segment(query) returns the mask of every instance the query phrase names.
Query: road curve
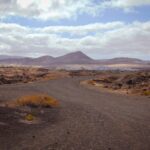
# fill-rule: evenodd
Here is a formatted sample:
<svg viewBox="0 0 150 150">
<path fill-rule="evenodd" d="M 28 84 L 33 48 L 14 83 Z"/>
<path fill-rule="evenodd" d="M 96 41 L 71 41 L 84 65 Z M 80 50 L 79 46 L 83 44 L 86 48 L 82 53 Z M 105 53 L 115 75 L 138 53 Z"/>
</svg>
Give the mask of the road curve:
<svg viewBox="0 0 150 150">
<path fill-rule="evenodd" d="M 22 131 L 18 131 L 7 140 L 4 136 L 2 139 L 3 142 L 0 142 L 0 149 L 6 150 L 11 148 L 11 150 L 150 150 L 150 99 L 143 97 L 127 96 L 99 91 L 87 88 L 84 86 L 80 85 L 80 81 L 87 79 L 83 77 L 76 77 L 74 78 L 69 78 L 33 83 L 27 84 L 5 85 L 0 86 L 0 100 L 8 100 L 13 99 L 26 94 L 37 93 L 45 93 L 50 95 L 60 100 L 61 106 L 59 110 L 57 121 L 51 124 L 42 125 L 38 127 L 33 126 L 33 130 L 29 130 L 21 135 Z M 34 140 L 32 137 L 33 133 L 35 136 Z"/>
</svg>

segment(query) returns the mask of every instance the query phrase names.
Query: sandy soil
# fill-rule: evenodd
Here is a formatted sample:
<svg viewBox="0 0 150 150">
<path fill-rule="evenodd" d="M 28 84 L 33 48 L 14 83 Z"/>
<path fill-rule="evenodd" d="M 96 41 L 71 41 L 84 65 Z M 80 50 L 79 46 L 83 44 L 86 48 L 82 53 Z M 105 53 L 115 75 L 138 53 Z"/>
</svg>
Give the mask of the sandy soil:
<svg viewBox="0 0 150 150">
<path fill-rule="evenodd" d="M 80 82 L 89 78 L 85 77 L 75 77 L 73 78 L 66 78 L 55 80 L 39 82 L 37 83 L 23 84 L 1 85 L 0 88 L 0 100 L 5 101 L 15 99 L 23 95 L 37 93 L 45 93 L 54 97 L 60 101 L 60 106 L 62 107 L 51 109 L 46 109 L 45 113 L 42 117 L 43 122 L 36 124 L 25 124 L 18 122 L 17 114 L 18 110 L 7 109 L 0 106 L 0 149 L 5 150 L 76 150 L 150 150 L 150 102 L 147 97 L 125 96 L 87 88 L 84 86 L 80 85 Z"/>
</svg>

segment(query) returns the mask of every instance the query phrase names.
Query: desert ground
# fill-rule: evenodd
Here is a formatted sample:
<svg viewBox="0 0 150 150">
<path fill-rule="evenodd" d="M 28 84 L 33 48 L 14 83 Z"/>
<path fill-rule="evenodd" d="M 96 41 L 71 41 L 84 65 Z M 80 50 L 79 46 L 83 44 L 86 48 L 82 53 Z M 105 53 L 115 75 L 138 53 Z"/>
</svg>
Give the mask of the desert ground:
<svg viewBox="0 0 150 150">
<path fill-rule="evenodd" d="M 29 68 L 33 71 L 26 71 L 29 69 L 24 67 L 22 72 L 18 67 L 14 73 L 14 68 L 9 69 L 1 68 L 0 87 L 0 150 L 150 150 L 150 99 L 149 94 L 133 93 L 135 94 L 126 93 L 122 94 L 115 92 L 111 92 L 108 90 L 115 86 L 114 90 L 120 91 L 120 86 L 118 87 L 115 83 L 119 81 L 123 84 L 121 87 L 126 89 L 130 87 L 129 91 L 136 87 L 141 91 L 149 90 L 149 86 L 144 85 L 149 82 L 149 73 L 140 74 L 147 80 L 141 85 L 141 81 L 134 82 L 134 86 L 129 86 L 124 83 L 124 76 L 130 74 L 131 78 L 137 77 L 138 72 L 134 73 L 124 72 L 123 75 L 119 74 L 123 78 L 118 77 L 119 80 L 107 83 L 107 87 L 95 87 L 95 83 L 102 79 L 100 83 L 105 84 L 106 78 L 101 78 L 109 74 L 107 78 L 110 81 L 110 75 L 114 77 L 114 73 L 110 72 L 90 72 L 86 71 L 78 72 L 71 72 L 59 71 L 55 72 L 47 70 Z M 22 97 L 28 95 L 41 95 L 39 94 L 49 95 L 58 101 L 59 105 L 54 107 L 47 107 L 28 105 L 11 105 Z M 81 84 L 85 81 L 94 81 L 94 84 Z M 15 76 L 19 74 L 20 80 Z M 57 73 L 57 79 L 55 76 Z"/>
<path fill-rule="evenodd" d="M 117 93 L 124 94 L 150 96 L 150 71 L 148 70 L 143 70 L 141 71 L 105 71 L 97 73 L 97 74 L 96 78 L 81 82 L 83 83 L 81 84 L 90 85 L 92 86 L 90 87 L 97 87 L 97 89 L 104 90 L 111 92 L 115 92 Z"/>
</svg>

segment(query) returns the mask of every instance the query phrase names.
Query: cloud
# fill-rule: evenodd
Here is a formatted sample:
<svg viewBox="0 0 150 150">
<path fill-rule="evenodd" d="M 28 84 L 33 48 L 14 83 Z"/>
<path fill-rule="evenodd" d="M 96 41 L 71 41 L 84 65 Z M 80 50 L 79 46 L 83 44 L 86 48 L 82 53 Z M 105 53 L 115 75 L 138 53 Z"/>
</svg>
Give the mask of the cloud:
<svg viewBox="0 0 150 150">
<path fill-rule="evenodd" d="M 95 7 L 96 9 L 96 3 L 95 5 L 94 0 L 53 0 L 0 0 L 0 15 L 4 17 L 10 15 L 14 15 L 27 17 L 40 19 L 44 20 L 51 19 L 56 20 L 60 19 L 73 18 L 77 17 L 77 15 L 82 13 L 95 14 L 96 12 Z"/>
<path fill-rule="evenodd" d="M 129 11 L 136 7 L 148 5 L 150 5 L 150 0 L 107 0 L 109 1 L 104 1 L 102 4 L 103 8 L 111 8 L 109 7 L 114 8 L 120 8 L 126 10 L 124 11 Z"/>
<path fill-rule="evenodd" d="M 150 0 L 112 0 L 112 2 L 111 2 L 113 6 L 121 7 L 125 8 L 126 7 L 134 7 L 144 5 L 150 5 Z"/>
<path fill-rule="evenodd" d="M 40 28 L 36 29 L 37 32 L 41 32 L 53 34 L 62 34 L 66 33 L 70 35 L 71 36 L 84 36 L 89 34 L 91 33 L 95 34 L 94 33 L 102 31 L 102 32 L 105 31 L 112 29 L 119 28 L 123 26 L 124 25 L 123 23 L 118 21 L 119 22 L 105 23 L 106 24 L 100 23 L 95 23 L 86 25 L 78 26 L 49 26 L 42 29 Z"/>
<path fill-rule="evenodd" d="M 108 58 L 121 56 L 134 57 L 149 59 L 150 53 L 150 48 L 149 50 L 150 45 L 149 40 L 150 42 L 150 22 L 144 22 L 146 23 L 139 22 L 135 22 L 128 24 L 121 22 L 114 22 L 110 23 L 100 23 L 92 24 L 81 26 L 57 26 L 53 27 L 51 26 L 43 28 L 32 28 L 21 26 L 22 25 L 12 24 L 0 23 L 0 54 L 21 55 L 34 57 L 44 55 L 49 55 L 58 56 L 66 53 L 71 52 L 78 50 L 81 50 L 86 53 L 96 58 Z M 75 35 L 71 38 L 69 37 Z"/>
<path fill-rule="evenodd" d="M 120 8 L 126 10 L 128 10 L 132 8 L 144 5 L 150 5 L 150 0 L 104 0 L 106 1 L 100 0 L 101 1 L 93 0 L 0 0 L 0 12 L 1 18 L 4 18 L 8 16 L 19 16 L 32 18 L 44 20 L 55 20 L 75 18 L 79 15 L 85 13 L 94 16 L 98 15 L 103 11 L 108 8 Z"/>
</svg>

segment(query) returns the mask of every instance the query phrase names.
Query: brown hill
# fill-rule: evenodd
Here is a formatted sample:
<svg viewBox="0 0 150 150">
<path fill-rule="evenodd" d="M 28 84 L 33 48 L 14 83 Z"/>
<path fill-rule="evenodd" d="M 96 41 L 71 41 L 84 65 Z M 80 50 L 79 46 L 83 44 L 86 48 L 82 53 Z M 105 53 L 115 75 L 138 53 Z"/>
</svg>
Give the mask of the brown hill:
<svg viewBox="0 0 150 150">
<path fill-rule="evenodd" d="M 55 64 L 87 64 L 94 63 L 94 60 L 89 57 L 82 52 L 81 51 L 77 51 L 77 52 L 70 53 L 63 56 L 57 57 L 54 61 Z"/>
<path fill-rule="evenodd" d="M 71 53 L 70 53 L 63 56 L 57 57 L 48 56 L 44 56 L 36 58 L 25 57 L 21 58 L 11 57 L 3 57 L 3 59 L 0 59 L 0 64 L 3 65 L 21 65 L 34 66 L 38 66 L 54 68 L 68 68 L 68 64 L 70 69 L 74 68 L 74 65 L 78 65 L 77 68 L 81 68 L 89 66 L 93 69 L 96 70 L 99 68 L 106 67 L 109 65 L 116 65 L 125 64 L 131 66 L 136 66 L 136 67 L 140 66 L 140 68 L 146 65 L 146 67 L 149 66 L 150 61 L 144 61 L 139 59 L 133 58 L 126 58 L 126 57 L 110 59 L 99 60 L 95 60 L 87 56 L 87 55 L 80 51 L 75 52 Z"/>
</svg>

